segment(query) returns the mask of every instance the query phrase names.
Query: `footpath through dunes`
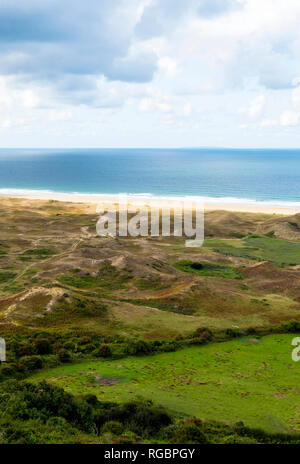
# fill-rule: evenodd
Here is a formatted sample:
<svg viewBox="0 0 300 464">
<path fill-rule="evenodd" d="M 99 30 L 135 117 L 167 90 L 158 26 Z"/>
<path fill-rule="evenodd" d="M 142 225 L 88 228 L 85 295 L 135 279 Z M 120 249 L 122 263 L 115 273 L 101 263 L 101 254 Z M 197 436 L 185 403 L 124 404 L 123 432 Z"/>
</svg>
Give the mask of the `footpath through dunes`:
<svg viewBox="0 0 300 464">
<path fill-rule="evenodd" d="M 261 338 L 252 336 L 221 343 L 213 343 L 203 346 L 185 348 L 175 352 L 158 354 L 145 357 L 131 357 L 114 360 L 92 360 L 41 371 L 31 377 L 33 383 L 44 379 L 77 395 L 94 394 L 102 401 L 112 401 L 121 402 L 130 400 L 138 396 L 150 399 L 180 414 L 185 414 L 209 420 L 217 420 L 231 424 L 240 421 L 252 427 L 259 427 L 270 432 L 300 431 L 299 405 L 299 388 L 298 384 L 299 366 L 291 359 L 293 333 L 288 335 L 272 335 Z"/>
</svg>

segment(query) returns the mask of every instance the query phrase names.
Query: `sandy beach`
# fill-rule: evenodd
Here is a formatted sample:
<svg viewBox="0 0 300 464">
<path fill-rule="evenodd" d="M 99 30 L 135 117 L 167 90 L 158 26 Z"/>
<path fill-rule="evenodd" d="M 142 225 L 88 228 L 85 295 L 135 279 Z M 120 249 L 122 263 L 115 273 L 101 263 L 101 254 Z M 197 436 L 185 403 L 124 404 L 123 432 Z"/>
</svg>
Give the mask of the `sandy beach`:
<svg viewBox="0 0 300 464">
<path fill-rule="evenodd" d="M 126 197 L 117 195 L 95 194 L 75 194 L 48 192 L 50 193 L 39 192 L 31 194 L 15 193 L 5 194 L 1 193 L 0 198 L 17 198 L 31 200 L 50 200 L 77 203 L 83 203 L 93 205 L 103 204 L 106 208 L 110 205 L 116 204 L 121 199 L 127 198 L 128 205 L 155 207 L 171 207 L 179 203 L 181 199 L 153 198 L 149 198 L 141 196 L 128 196 Z M 244 203 L 238 201 L 230 202 L 219 202 L 214 199 L 207 199 L 202 203 L 206 211 L 221 210 L 237 212 L 260 213 L 268 214 L 289 215 L 300 213 L 300 207 L 286 207 L 269 204 L 264 205 L 263 202 L 259 202 L 251 204 Z"/>
</svg>

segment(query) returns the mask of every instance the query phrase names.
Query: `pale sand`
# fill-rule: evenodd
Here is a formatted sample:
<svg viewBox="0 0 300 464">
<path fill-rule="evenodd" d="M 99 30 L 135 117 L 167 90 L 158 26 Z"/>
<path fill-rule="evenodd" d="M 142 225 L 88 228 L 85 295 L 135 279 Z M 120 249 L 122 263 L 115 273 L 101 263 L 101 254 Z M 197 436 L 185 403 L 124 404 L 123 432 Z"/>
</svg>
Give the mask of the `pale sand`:
<svg viewBox="0 0 300 464">
<path fill-rule="evenodd" d="M 0 194 L 4 198 L 21 198 L 31 200 L 51 200 L 67 202 L 93 204 L 97 205 L 102 204 L 107 208 L 110 205 L 116 204 L 119 200 L 119 195 L 95 195 L 52 193 L 38 193 L 33 195 L 19 194 Z M 300 213 L 300 208 L 282 207 L 268 205 L 256 204 L 252 205 L 239 203 L 229 204 L 231 203 L 213 202 L 211 203 L 204 203 L 204 207 L 206 211 L 219 210 L 237 212 L 260 213 L 268 214 L 291 215 Z M 140 199 L 128 197 L 128 203 L 135 206 L 142 205 L 146 205 L 154 208 L 166 206 L 170 206 L 171 207 L 179 203 L 173 200 L 161 199 L 163 200 L 153 199 Z"/>
</svg>

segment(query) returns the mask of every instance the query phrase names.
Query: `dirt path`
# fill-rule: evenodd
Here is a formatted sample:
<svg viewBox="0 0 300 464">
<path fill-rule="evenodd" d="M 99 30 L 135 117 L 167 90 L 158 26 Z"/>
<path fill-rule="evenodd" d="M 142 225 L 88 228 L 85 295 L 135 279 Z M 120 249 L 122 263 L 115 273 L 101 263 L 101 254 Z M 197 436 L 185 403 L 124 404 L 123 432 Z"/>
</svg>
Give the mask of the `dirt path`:
<svg viewBox="0 0 300 464">
<path fill-rule="evenodd" d="M 76 249 L 82 241 L 81 237 L 77 242 L 73 243 L 70 249 L 59 254 L 50 257 L 42 261 L 42 265 L 53 260 L 54 261 L 64 256 L 66 256 L 76 250 Z M 24 268 L 22 272 L 16 276 L 13 280 L 10 281 L 10 283 L 13 283 L 20 279 L 29 269 L 37 265 L 37 264 L 38 263 L 34 262 Z M 19 294 L 17 294 L 16 295 L 12 295 L 13 298 L 15 296 Z"/>
</svg>

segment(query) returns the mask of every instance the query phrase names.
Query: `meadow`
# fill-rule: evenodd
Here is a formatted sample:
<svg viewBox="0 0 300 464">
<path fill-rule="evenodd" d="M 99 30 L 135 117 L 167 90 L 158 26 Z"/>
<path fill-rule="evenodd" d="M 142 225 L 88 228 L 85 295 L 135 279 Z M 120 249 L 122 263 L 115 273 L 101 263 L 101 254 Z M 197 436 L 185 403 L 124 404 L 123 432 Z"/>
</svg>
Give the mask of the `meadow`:
<svg viewBox="0 0 300 464">
<path fill-rule="evenodd" d="M 242 421 L 248 426 L 261 428 L 269 432 L 300 431 L 299 406 L 299 387 L 298 382 L 300 366 L 291 359 L 293 334 L 287 335 L 272 335 L 261 338 L 250 336 L 222 343 L 213 343 L 203 346 L 188 347 L 171 353 L 164 353 L 141 357 L 131 357 L 115 360 L 90 360 L 76 364 L 66 365 L 38 372 L 29 379 L 33 382 L 44 380 L 58 386 L 76 395 L 92 393 L 100 400 L 122 402 L 132 400 L 137 397 L 150 398 L 156 403 L 160 403 L 169 410 L 180 415 L 193 416 L 208 420 L 215 420 L 231 424 Z"/>
</svg>

